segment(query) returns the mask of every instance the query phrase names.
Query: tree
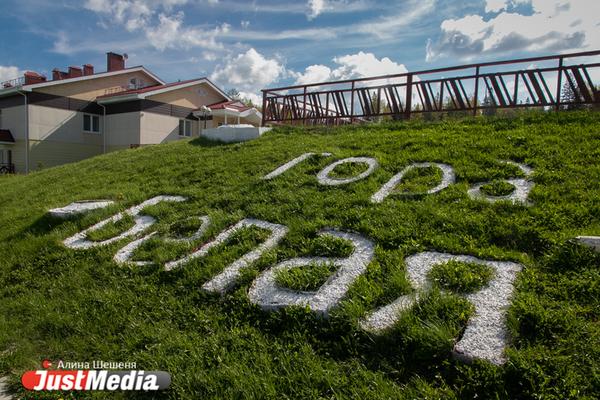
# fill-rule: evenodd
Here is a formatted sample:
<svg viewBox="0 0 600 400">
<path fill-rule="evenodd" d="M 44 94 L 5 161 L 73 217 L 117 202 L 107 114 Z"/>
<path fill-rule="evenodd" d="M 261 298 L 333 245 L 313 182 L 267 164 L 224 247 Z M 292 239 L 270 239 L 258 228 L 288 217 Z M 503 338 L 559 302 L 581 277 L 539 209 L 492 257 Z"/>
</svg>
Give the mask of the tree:
<svg viewBox="0 0 600 400">
<path fill-rule="evenodd" d="M 234 88 L 230 88 L 232 89 L 227 90 L 226 94 L 233 100 L 240 100 L 241 95 L 239 91 L 236 89 Z"/>
<path fill-rule="evenodd" d="M 254 104 L 251 99 L 242 96 L 242 95 L 237 89 L 233 88 L 230 89 L 226 91 L 226 93 L 232 100 L 240 101 L 241 102 L 245 105 L 249 107 L 253 107 L 258 109 L 261 110 L 259 106 Z"/>
<path fill-rule="evenodd" d="M 572 103 L 570 104 L 565 104 L 560 107 L 564 110 L 577 110 L 584 109 L 585 105 L 579 103 L 581 98 L 581 95 L 578 88 L 573 89 L 569 81 L 568 81 L 563 84 L 561 92 L 561 103 Z"/>
<path fill-rule="evenodd" d="M 497 111 L 495 104 L 491 96 L 486 91 L 486 94 L 484 98 L 482 103 L 482 107 L 490 107 L 488 108 L 483 108 L 482 110 L 482 114 L 486 116 L 492 116 L 496 115 Z"/>
</svg>

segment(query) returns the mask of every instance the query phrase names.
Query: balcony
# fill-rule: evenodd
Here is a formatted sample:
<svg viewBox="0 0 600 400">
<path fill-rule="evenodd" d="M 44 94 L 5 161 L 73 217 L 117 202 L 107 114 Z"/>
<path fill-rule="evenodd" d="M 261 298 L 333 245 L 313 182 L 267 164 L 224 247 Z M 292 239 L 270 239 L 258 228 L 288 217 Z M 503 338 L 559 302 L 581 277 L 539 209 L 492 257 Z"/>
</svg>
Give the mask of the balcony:
<svg viewBox="0 0 600 400">
<path fill-rule="evenodd" d="M 23 76 L 21 77 L 5 81 L 3 81 L 0 85 L 0 90 L 2 89 L 6 89 L 16 87 L 20 87 L 24 85 L 25 83 L 25 79 Z"/>
</svg>

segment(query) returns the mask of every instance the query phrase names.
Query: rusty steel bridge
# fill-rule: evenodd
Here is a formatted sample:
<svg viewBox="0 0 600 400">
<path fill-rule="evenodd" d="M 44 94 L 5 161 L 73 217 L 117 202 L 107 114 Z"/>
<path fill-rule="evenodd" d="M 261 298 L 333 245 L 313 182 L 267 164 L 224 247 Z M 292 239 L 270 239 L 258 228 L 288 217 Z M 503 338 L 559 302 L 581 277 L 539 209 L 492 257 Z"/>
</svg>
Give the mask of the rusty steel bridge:
<svg viewBox="0 0 600 400">
<path fill-rule="evenodd" d="M 584 52 L 472 64 L 396 74 L 338 81 L 315 83 L 267 89 L 263 89 L 263 124 L 297 124 L 314 125 L 345 124 L 370 121 L 386 116 L 396 119 L 409 119 L 412 115 L 422 113 L 459 112 L 476 114 L 485 110 L 508 108 L 539 107 L 558 110 L 568 106 L 600 104 L 600 50 Z M 565 97 L 564 90 L 571 95 Z"/>
</svg>

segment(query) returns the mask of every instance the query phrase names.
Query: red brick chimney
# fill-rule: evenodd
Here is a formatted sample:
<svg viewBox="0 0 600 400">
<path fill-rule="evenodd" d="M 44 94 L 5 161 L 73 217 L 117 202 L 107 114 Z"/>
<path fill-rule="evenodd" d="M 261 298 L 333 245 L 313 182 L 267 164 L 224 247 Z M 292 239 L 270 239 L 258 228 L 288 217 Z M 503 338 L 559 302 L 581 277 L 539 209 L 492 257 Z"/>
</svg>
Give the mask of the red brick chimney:
<svg viewBox="0 0 600 400">
<path fill-rule="evenodd" d="M 69 69 L 68 74 L 69 78 L 74 78 L 83 76 L 83 72 L 81 68 L 79 67 L 70 66 Z"/>
<path fill-rule="evenodd" d="M 66 72 L 61 71 L 57 68 L 54 68 L 52 72 L 52 80 L 58 80 L 67 79 L 69 76 L 70 75 Z"/>
<path fill-rule="evenodd" d="M 123 56 L 124 55 L 117 54 L 112 52 L 108 52 L 107 55 L 107 72 L 117 71 L 120 70 L 125 69 L 125 60 Z"/>
<path fill-rule="evenodd" d="M 24 74 L 24 83 L 25 85 L 32 84 L 41 83 L 46 81 L 46 77 L 32 71 L 26 71 Z"/>
<path fill-rule="evenodd" d="M 89 75 L 93 75 L 94 73 L 94 66 L 90 64 L 84 64 L 83 67 L 83 75 L 85 76 Z"/>
</svg>

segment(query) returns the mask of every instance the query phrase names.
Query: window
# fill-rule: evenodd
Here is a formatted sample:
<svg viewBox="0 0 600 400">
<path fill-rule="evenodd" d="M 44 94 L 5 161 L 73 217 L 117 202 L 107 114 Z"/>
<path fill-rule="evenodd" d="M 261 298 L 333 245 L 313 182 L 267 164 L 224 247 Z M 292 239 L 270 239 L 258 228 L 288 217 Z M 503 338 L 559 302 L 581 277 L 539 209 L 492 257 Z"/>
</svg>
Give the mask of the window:
<svg viewBox="0 0 600 400">
<path fill-rule="evenodd" d="M 191 137 L 192 133 L 192 121 L 188 120 L 181 119 L 180 121 L 179 119 L 179 136 L 182 136 Z"/>
<path fill-rule="evenodd" d="M 144 87 L 144 81 L 141 79 L 135 78 L 131 78 L 129 82 L 128 88 L 131 89 L 139 89 Z"/>
<path fill-rule="evenodd" d="M 99 133 L 100 131 L 100 118 L 98 115 L 84 114 L 83 117 L 83 131 L 89 133 Z"/>
<path fill-rule="evenodd" d="M 0 149 L 0 164 L 11 164 L 12 162 L 12 154 L 11 150 L 7 149 Z"/>
</svg>

